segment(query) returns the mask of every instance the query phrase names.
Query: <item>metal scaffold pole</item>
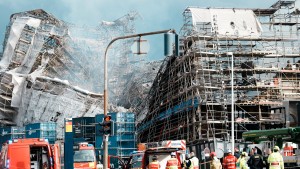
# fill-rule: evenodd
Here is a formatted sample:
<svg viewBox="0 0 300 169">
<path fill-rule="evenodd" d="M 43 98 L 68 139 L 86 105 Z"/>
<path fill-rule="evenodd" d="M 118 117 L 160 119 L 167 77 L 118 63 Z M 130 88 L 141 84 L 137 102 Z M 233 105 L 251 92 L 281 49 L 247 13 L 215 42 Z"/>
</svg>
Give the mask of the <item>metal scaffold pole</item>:
<svg viewBox="0 0 300 169">
<path fill-rule="evenodd" d="M 235 122 L 234 117 L 234 59 L 233 54 L 232 52 L 228 52 L 228 55 L 232 56 L 231 57 L 231 148 L 233 153 L 234 151 L 235 144 L 234 131 L 234 120 Z"/>
</svg>

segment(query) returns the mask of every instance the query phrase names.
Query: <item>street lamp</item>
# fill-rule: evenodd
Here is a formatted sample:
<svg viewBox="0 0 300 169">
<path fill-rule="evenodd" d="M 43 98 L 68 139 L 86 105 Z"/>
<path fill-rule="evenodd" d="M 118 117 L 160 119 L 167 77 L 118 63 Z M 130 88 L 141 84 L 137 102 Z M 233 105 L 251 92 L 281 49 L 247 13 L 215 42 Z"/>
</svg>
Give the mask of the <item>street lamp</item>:
<svg viewBox="0 0 300 169">
<path fill-rule="evenodd" d="M 147 36 L 157 34 L 167 33 L 171 33 L 176 34 L 175 30 L 173 29 L 168 29 L 170 30 L 165 30 L 152 32 L 137 34 L 130 35 L 126 36 L 117 37 L 111 40 L 107 47 L 106 48 L 104 56 L 104 116 L 108 115 L 107 114 L 108 108 L 107 109 L 108 103 L 108 99 L 107 80 L 107 53 L 110 46 L 116 41 L 121 39 L 125 39 L 137 37 Z M 108 136 L 110 135 L 103 134 L 103 168 L 106 169 L 108 168 Z"/>
<path fill-rule="evenodd" d="M 234 60 L 233 53 L 231 52 L 227 52 L 227 56 L 231 55 L 231 137 L 232 135 L 231 140 L 231 147 L 233 153 L 234 151 L 235 142 L 234 135 L 234 128 L 235 130 L 234 125 Z"/>
</svg>

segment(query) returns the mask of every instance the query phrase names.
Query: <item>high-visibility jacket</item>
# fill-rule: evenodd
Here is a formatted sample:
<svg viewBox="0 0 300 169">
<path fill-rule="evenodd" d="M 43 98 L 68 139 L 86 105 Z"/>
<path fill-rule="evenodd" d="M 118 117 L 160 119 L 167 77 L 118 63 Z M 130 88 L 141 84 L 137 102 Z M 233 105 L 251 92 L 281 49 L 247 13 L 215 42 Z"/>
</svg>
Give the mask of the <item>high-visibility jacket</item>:
<svg viewBox="0 0 300 169">
<path fill-rule="evenodd" d="M 293 147 L 291 146 L 286 146 L 288 147 L 284 147 L 283 152 L 284 150 L 284 156 L 293 156 Z"/>
<path fill-rule="evenodd" d="M 179 165 L 180 166 L 179 162 L 177 158 L 171 158 L 167 161 L 166 168 L 169 169 L 178 169 Z"/>
<path fill-rule="evenodd" d="M 149 165 L 149 167 L 147 168 L 152 169 L 159 169 L 160 167 L 160 165 L 158 161 L 152 161 Z"/>
<path fill-rule="evenodd" d="M 220 160 L 216 158 L 213 158 L 210 163 L 210 169 L 222 169 L 222 166 Z"/>
<path fill-rule="evenodd" d="M 191 163 L 191 167 L 190 165 L 189 169 L 199 169 L 199 159 L 198 158 L 194 156 L 195 157 L 193 157 L 190 159 Z"/>
<path fill-rule="evenodd" d="M 248 169 L 249 168 L 247 164 L 247 161 L 245 157 L 240 156 L 238 160 L 237 159 L 237 163 L 239 163 L 239 168 L 242 169 Z"/>
<path fill-rule="evenodd" d="M 231 154 L 230 154 L 226 156 L 223 161 L 223 168 L 226 169 L 236 169 L 236 166 L 237 158 Z"/>
<path fill-rule="evenodd" d="M 271 169 L 284 169 L 284 166 L 283 159 L 280 153 L 278 152 L 274 152 L 270 154 L 268 158 L 268 162 L 270 167 L 268 168 Z"/>
</svg>

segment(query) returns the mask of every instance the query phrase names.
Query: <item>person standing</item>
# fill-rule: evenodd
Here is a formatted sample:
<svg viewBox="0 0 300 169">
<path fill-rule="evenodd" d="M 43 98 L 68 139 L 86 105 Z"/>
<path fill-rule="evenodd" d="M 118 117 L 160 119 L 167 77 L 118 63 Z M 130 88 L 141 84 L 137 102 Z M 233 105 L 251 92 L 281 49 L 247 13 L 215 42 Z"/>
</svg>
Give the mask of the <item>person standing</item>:
<svg viewBox="0 0 300 169">
<path fill-rule="evenodd" d="M 159 169 L 160 168 L 160 164 L 158 160 L 157 161 L 157 156 L 154 155 L 152 158 L 152 163 L 151 161 L 148 168 L 151 169 Z"/>
<path fill-rule="evenodd" d="M 240 169 L 248 169 L 247 161 L 246 156 L 247 158 L 247 153 L 246 152 L 242 152 L 241 156 L 238 158 L 237 163 L 239 163 Z"/>
<path fill-rule="evenodd" d="M 236 157 L 232 155 L 232 153 L 231 149 L 228 149 L 228 155 L 224 158 L 223 163 L 223 168 L 226 169 L 236 169 L 236 165 L 237 159 Z"/>
<path fill-rule="evenodd" d="M 174 152 L 171 153 L 171 158 L 167 161 L 166 168 L 169 169 L 178 169 L 180 165 L 178 159 L 176 157 L 176 153 Z"/>
<path fill-rule="evenodd" d="M 199 159 L 195 156 L 194 152 L 191 152 L 190 154 L 190 158 L 191 164 L 189 168 L 190 169 L 199 169 Z"/>
<path fill-rule="evenodd" d="M 266 155 L 264 160 L 266 169 L 269 169 L 270 165 L 268 162 L 268 158 L 271 153 L 272 153 L 271 149 L 267 148 L 269 149 L 266 149 L 266 153 L 267 157 Z"/>
<path fill-rule="evenodd" d="M 293 156 L 293 147 L 288 145 L 288 143 L 286 143 L 284 149 L 283 148 L 284 156 Z"/>
<path fill-rule="evenodd" d="M 185 159 L 182 164 L 182 168 L 187 169 L 189 169 L 190 165 L 191 167 L 190 155 L 188 154 L 186 154 Z"/>
<path fill-rule="evenodd" d="M 273 149 L 273 153 L 270 154 L 268 158 L 269 168 L 270 169 L 284 169 L 284 164 L 282 155 L 279 153 L 279 149 L 280 150 L 278 146 L 275 146 Z"/>
<path fill-rule="evenodd" d="M 235 150 L 234 155 L 237 159 L 239 159 L 240 155 L 240 153 L 238 147 L 235 147 L 234 152 Z"/>
<path fill-rule="evenodd" d="M 263 169 L 264 165 L 263 159 L 262 155 L 261 155 L 257 153 L 257 149 L 255 148 L 251 149 L 253 150 L 253 155 L 250 156 L 250 158 L 247 163 L 250 168 L 251 169 Z"/>
<path fill-rule="evenodd" d="M 211 158 L 210 165 L 210 169 L 222 169 L 222 166 L 220 161 L 217 157 L 215 152 L 211 152 L 210 156 Z"/>
</svg>

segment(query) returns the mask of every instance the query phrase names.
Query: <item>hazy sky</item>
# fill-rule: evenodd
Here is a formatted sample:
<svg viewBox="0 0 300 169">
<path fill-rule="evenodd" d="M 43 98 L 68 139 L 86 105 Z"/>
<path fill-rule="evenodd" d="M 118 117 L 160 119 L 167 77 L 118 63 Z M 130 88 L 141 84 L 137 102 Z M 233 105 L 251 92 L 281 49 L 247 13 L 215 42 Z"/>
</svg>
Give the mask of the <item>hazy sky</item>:
<svg viewBox="0 0 300 169">
<path fill-rule="evenodd" d="M 5 28 L 9 22 L 9 18 L 11 14 L 35 9 L 43 9 L 58 18 L 68 22 L 80 25 L 97 26 L 102 20 L 109 21 L 115 20 L 133 10 L 135 10 L 143 17 L 136 22 L 137 33 L 149 32 L 174 28 L 178 33 L 183 23 L 182 13 L 186 7 L 190 6 L 209 7 L 228 7 L 232 8 L 236 7 L 251 8 L 268 8 L 278 0 L 0 0 L 0 38 L 1 46 L 0 53 L 2 50 L 2 43 L 4 39 Z M 158 58 L 163 58 L 163 35 L 157 35 L 155 36 L 145 38 L 150 41 L 150 49 L 148 57 L 154 60 Z"/>
</svg>

